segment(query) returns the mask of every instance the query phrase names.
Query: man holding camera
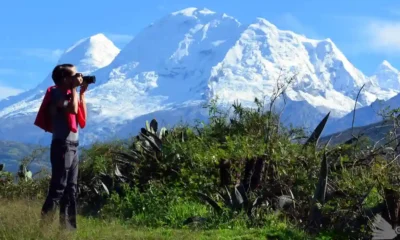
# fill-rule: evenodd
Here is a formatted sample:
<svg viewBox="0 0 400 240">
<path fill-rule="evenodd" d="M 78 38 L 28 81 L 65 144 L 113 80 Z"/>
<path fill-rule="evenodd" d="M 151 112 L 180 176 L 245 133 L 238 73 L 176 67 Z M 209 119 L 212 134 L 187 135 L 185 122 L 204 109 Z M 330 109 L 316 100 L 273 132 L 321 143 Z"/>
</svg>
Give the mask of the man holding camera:
<svg viewBox="0 0 400 240">
<path fill-rule="evenodd" d="M 50 127 L 46 128 L 52 133 L 52 139 L 50 153 L 50 159 L 52 167 L 52 174 L 47 197 L 42 208 L 42 218 L 53 217 L 58 204 L 60 208 L 60 223 L 62 228 L 73 230 L 77 228 L 76 216 L 77 214 L 77 208 L 76 204 L 77 192 L 78 166 L 79 126 L 84 127 L 85 123 L 81 123 L 86 121 L 87 113 L 86 108 L 85 95 L 88 85 L 83 79 L 82 74 L 78 73 L 75 66 L 71 64 L 60 64 L 55 67 L 52 73 L 52 78 L 55 84 L 55 86 L 49 88 L 46 94 L 50 96 L 47 98 L 46 107 L 44 121 L 46 121 Z M 80 87 L 79 94 L 77 88 Z"/>
</svg>

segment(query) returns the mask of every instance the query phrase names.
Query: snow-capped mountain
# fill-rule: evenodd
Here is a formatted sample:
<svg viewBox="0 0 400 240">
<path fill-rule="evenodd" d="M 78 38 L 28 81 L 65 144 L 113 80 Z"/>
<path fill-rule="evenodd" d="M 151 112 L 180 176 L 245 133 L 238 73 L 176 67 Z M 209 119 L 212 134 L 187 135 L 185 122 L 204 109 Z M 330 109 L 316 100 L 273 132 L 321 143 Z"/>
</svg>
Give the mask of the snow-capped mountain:
<svg viewBox="0 0 400 240">
<path fill-rule="evenodd" d="M 48 134 L 44 134 L 40 129 L 33 125 L 33 123 L 47 87 L 54 85 L 51 75 L 52 68 L 47 77 L 39 84 L 34 88 L 18 95 L 7 98 L 0 101 L 0 121 L 1 127 L 0 129 L 1 139 L 37 143 L 42 143 Z M 120 51 L 111 41 L 102 34 L 97 34 L 90 37 L 80 40 L 67 49 L 61 57 L 58 63 L 72 63 L 76 65 L 79 70 L 89 74 L 108 65 Z"/>
<path fill-rule="evenodd" d="M 233 17 L 206 9 L 189 8 L 169 14 L 143 29 L 121 52 L 102 33 L 80 41 L 65 52 L 59 61 L 76 64 L 79 70 L 95 75 L 98 81 L 90 86 L 87 96 L 89 115 L 88 125 L 81 133 L 81 141 L 85 144 L 136 133 L 146 120 L 156 117 L 159 121 L 168 125 L 172 125 L 181 120 L 189 122 L 199 118 L 205 120 L 207 112 L 200 106 L 216 96 L 224 103 L 233 103 L 236 99 L 248 106 L 252 105 L 255 97 L 261 98 L 271 98 L 277 90 L 287 85 L 284 97 L 277 100 L 277 109 L 285 108 L 283 119 L 285 123 L 293 123 L 298 126 L 314 127 L 329 110 L 333 118 L 340 118 L 352 111 L 359 89 L 364 86 L 359 98 L 357 107 L 367 106 L 379 99 L 386 100 L 398 94 L 398 88 L 382 87 L 381 74 L 369 78 L 352 65 L 331 39 L 316 40 L 288 31 L 281 30 L 265 19 L 257 18 L 251 24 L 243 24 Z M 0 103 L 1 139 L 37 142 L 37 138 L 44 136 L 44 132 L 32 125 L 43 95 L 43 91 L 51 84 L 49 76 L 37 88 Z"/>
<path fill-rule="evenodd" d="M 119 53 L 120 49 L 117 48 L 112 41 L 108 39 L 105 35 L 101 34 L 96 34 L 96 35 L 80 40 L 73 45 L 64 52 L 59 61 L 60 63 L 64 63 L 73 62 L 78 68 L 80 72 L 86 75 L 91 73 L 110 64 Z"/>
<path fill-rule="evenodd" d="M 381 98 L 380 100 L 378 99 L 371 104 L 357 109 L 354 116 L 353 111 L 350 112 L 343 117 L 338 119 L 333 119 L 327 123 L 325 130 L 325 134 L 330 134 L 348 129 L 352 126 L 353 118 L 354 117 L 354 127 L 366 126 L 367 125 L 379 122 L 383 120 L 383 115 L 385 110 L 389 109 L 400 108 L 400 95 L 396 95 L 386 101 Z M 385 91 L 399 92 L 400 88 L 400 74 L 399 70 L 395 69 L 388 61 L 384 60 L 378 67 L 375 72 L 373 76 L 370 77 L 372 81 L 379 85 L 382 90 Z"/>
<path fill-rule="evenodd" d="M 382 100 L 378 100 L 368 106 L 362 107 L 357 109 L 354 116 L 352 111 L 341 118 L 337 119 L 331 119 L 327 124 L 324 131 L 324 135 L 331 134 L 343 131 L 352 127 L 353 117 L 354 117 L 354 127 L 358 127 L 365 126 L 370 124 L 377 123 L 384 120 L 384 116 L 388 114 L 386 111 L 391 109 L 400 108 L 400 94 L 386 101 Z"/>
<path fill-rule="evenodd" d="M 58 63 L 74 63 L 81 72 L 85 74 L 89 74 L 110 64 L 119 53 L 121 51 L 114 45 L 115 44 L 102 34 L 97 34 L 87 38 L 82 39 L 74 44 L 63 53 Z M 47 87 L 54 85 L 51 75 L 52 68 L 47 77 L 36 87 L 28 91 L 22 93 L 18 95 L 7 98 L 0 101 L 0 117 L 6 116 L 9 114 L 24 113 L 23 107 L 29 109 L 32 102 L 40 100 Z M 36 111 L 36 109 L 32 107 L 31 111 Z"/>
<path fill-rule="evenodd" d="M 391 65 L 388 61 L 384 60 L 379 66 L 376 71 L 374 75 L 371 78 L 378 83 L 381 88 L 384 89 L 400 89 L 400 72 Z"/>
</svg>

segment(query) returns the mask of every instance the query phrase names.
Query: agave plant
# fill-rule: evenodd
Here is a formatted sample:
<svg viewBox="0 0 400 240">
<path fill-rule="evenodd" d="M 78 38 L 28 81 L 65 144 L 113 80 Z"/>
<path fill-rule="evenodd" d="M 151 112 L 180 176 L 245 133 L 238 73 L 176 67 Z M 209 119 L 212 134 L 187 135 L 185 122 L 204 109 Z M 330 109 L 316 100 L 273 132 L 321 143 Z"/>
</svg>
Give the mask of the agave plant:
<svg viewBox="0 0 400 240">
<path fill-rule="evenodd" d="M 291 190 L 286 187 L 287 194 L 282 194 L 284 188 L 273 176 L 274 166 L 269 166 L 277 163 L 269 160 L 267 153 L 261 156 L 246 160 L 240 184 L 235 186 L 230 192 L 227 186 L 231 181 L 229 172 L 231 165 L 229 161 L 222 159 L 219 164 L 220 172 L 220 181 L 225 193 L 218 192 L 217 194 L 222 200 L 224 208 L 220 206 L 216 200 L 205 194 L 197 192 L 197 195 L 204 201 L 211 205 L 217 213 L 223 213 L 225 208 L 232 212 L 245 211 L 251 219 L 252 217 L 252 211 L 257 207 L 264 203 L 271 206 L 274 210 L 282 210 L 295 205 L 295 198 Z M 328 163 L 325 155 L 321 165 L 319 185 L 314 196 L 314 203 L 313 205 L 314 213 L 309 216 L 315 221 L 317 210 L 314 208 L 317 202 L 324 202 L 327 197 L 327 167 Z M 320 137 L 329 117 L 329 112 L 322 120 L 315 129 L 304 145 L 305 147 L 311 144 L 317 144 Z M 261 188 L 261 194 L 257 195 L 250 201 L 249 196 L 257 194 Z M 333 196 L 336 192 L 331 190 L 328 197 Z"/>
<path fill-rule="evenodd" d="M 136 136 L 132 145 L 127 151 L 122 151 L 114 152 L 114 178 L 122 182 L 133 182 L 133 176 L 138 177 L 141 184 L 144 183 L 157 175 L 162 167 L 160 161 L 164 158 L 163 153 L 163 143 L 168 133 L 167 129 L 163 127 L 159 129 L 157 120 L 153 118 L 150 122 L 146 120 L 145 127 L 141 128 L 139 134 Z"/>
<path fill-rule="evenodd" d="M 329 176 L 329 172 L 332 165 L 328 159 L 327 154 L 327 147 L 330 141 L 328 141 L 323 148 L 323 153 L 320 165 L 318 181 L 311 201 L 308 218 L 308 227 L 321 227 L 325 219 L 330 217 L 322 215 L 322 207 L 329 202 L 339 198 L 349 198 L 351 195 L 335 188 L 330 182 Z M 383 211 L 385 204 L 381 203 L 371 208 L 362 211 L 362 204 L 372 190 L 372 187 L 365 193 L 357 194 L 351 197 L 354 202 L 354 206 L 349 209 L 349 215 L 358 215 L 358 220 L 354 222 L 354 219 L 349 216 L 345 216 L 341 224 L 340 225 L 342 230 L 349 221 L 353 221 L 353 224 L 360 224 L 359 220 L 363 221 L 363 214 L 370 217 L 373 215 Z M 304 145 L 305 147 L 311 144 L 317 144 L 323 130 L 329 117 L 329 112 L 318 125 Z M 353 144 L 353 139 L 344 144 Z"/>
<path fill-rule="evenodd" d="M 326 115 L 317 126 L 312 133 L 305 143 L 304 146 L 305 147 L 311 144 L 317 145 L 321 135 L 328 120 L 330 115 L 330 113 L 329 111 Z"/>
<path fill-rule="evenodd" d="M 242 185 L 237 185 L 230 191 L 226 185 L 223 192 L 219 191 L 217 195 L 223 200 L 224 204 L 222 208 L 216 201 L 209 196 L 205 194 L 200 192 L 195 193 L 204 201 L 211 205 L 216 212 L 220 214 L 224 211 L 223 208 L 229 209 L 232 212 L 238 212 L 242 210 L 246 210 L 249 214 L 251 212 L 252 208 L 260 204 L 262 202 L 257 199 L 253 204 L 249 204 L 249 200 L 246 194 Z"/>
<path fill-rule="evenodd" d="M 253 220 L 255 216 L 255 212 L 259 207 L 264 206 L 274 209 L 278 211 L 286 209 L 294 204 L 294 198 L 292 194 L 291 196 L 285 195 L 279 196 L 272 198 L 267 198 L 263 196 L 254 197 L 254 198 L 250 200 L 245 190 L 243 185 L 236 185 L 230 191 L 227 186 L 223 187 L 224 191 L 220 191 L 217 193 L 217 197 L 222 200 L 222 204 L 220 205 L 218 200 L 216 200 L 209 196 L 205 194 L 200 192 L 196 192 L 200 199 L 204 201 L 212 207 L 216 213 L 220 215 L 226 213 L 231 216 L 237 214 L 241 212 L 245 212 L 250 220 Z"/>
<path fill-rule="evenodd" d="M 4 171 L 5 167 L 5 165 L 4 164 L 0 164 L 0 183 L 3 183 L 8 182 L 8 181 L 12 175 L 11 174 L 11 173 Z"/>
<path fill-rule="evenodd" d="M 165 137 L 167 135 L 167 131 L 165 127 L 161 128 L 159 132 L 158 131 L 158 124 L 156 120 L 152 119 L 153 120 L 149 123 L 147 120 L 145 128 L 141 128 L 141 130 L 139 134 L 136 138 L 134 144 L 134 149 L 147 155 L 151 155 L 153 157 L 157 157 L 159 153 L 162 153 L 162 141 Z"/>
<path fill-rule="evenodd" d="M 32 172 L 26 169 L 28 168 L 23 164 L 21 164 L 19 168 L 18 175 L 19 179 L 25 181 L 31 180 L 32 178 Z"/>
<path fill-rule="evenodd" d="M 216 195 L 221 201 L 216 200 L 205 194 L 200 192 L 196 192 L 200 199 L 212 206 L 216 213 L 221 214 L 227 211 L 231 214 L 245 211 L 249 218 L 249 219 L 253 219 L 255 210 L 262 205 L 270 206 L 272 209 L 279 210 L 287 209 L 288 206 L 294 206 L 294 197 L 289 188 L 290 195 L 283 195 L 277 196 L 273 194 L 265 193 L 256 193 L 262 181 L 263 174 L 262 176 L 263 165 L 266 160 L 262 157 L 257 158 L 249 159 L 245 161 L 246 163 L 244 167 L 243 176 L 239 184 L 236 184 L 230 191 L 228 186 L 231 182 L 231 176 L 229 172 L 231 166 L 230 161 L 224 159 L 220 161 L 219 167 L 220 171 L 220 181 L 222 190 L 217 192 Z M 222 207 L 217 203 L 222 201 Z"/>
</svg>

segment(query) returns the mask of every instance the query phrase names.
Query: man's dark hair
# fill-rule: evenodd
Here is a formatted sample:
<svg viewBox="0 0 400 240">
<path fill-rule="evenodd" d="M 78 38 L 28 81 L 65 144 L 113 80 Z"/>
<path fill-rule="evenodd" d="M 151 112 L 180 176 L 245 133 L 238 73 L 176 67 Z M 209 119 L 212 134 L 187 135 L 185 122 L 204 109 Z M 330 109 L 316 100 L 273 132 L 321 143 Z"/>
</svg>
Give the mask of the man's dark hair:
<svg viewBox="0 0 400 240">
<path fill-rule="evenodd" d="M 52 78 L 54 82 L 57 86 L 62 85 L 63 80 L 64 78 L 72 75 L 72 72 L 70 68 L 74 67 L 74 65 L 72 64 L 58 64 L 53 70 L 52 74 Z"/>
</svg>

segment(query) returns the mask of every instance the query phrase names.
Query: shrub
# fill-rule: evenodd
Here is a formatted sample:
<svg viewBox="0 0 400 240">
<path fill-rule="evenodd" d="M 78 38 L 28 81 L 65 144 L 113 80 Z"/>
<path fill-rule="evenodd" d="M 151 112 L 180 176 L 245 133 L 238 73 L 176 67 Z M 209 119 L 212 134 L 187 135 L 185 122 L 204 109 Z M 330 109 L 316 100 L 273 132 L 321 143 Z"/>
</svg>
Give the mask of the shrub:
<svg viewBox="0 0 400 240">
<path fill-rule="evenodd" d="M 287 128 L 281 125 L 278 115 L 266 110 L 262 102 L 256 99 L 256 109 L 247 109 L 235 102 L 232 111 L 224 113 L 213 102 L 209 105 L 210 117 L 208 125 L 200 122 L 193 126 L 176 126 L 170 129 L 159 127 L 155 119 L 145 124 L 138 134 L 131 141 L 95 144 L 82 153 L 79 180 L 79 200 L 84 214 L 97 214 L 103 217 L 114 217 L 127 219 L 136 225 L 182 227 L 193 224 L 208 228 L 215 227 L 231 227 L 235 225 L 258 227 L 271 223 L 273 217 L 288 222 L 311 232 L 343 233 L 347 237 L 363 237 L 369 234 L 368 219 L 379 213 L 392 224 L 397 224 L 399 217 L 395 203 L 400 201 L 397 173 L 400 169 L 395 160 L 397 155 L 392 134 L 388 136 L 384 144 L 376 146 L 364 138 L 356 137 L 339 146 L 320 145 L 319 139 L 330 114 L 326 115 L 307 139 L 302 129 Z M 30 185 L 11 185 L 10 174 L 4 174 L 2 184 L 9 189 L 18 186 L 40 192 L 38 181 L 28 181 Z"/>
</svg>

